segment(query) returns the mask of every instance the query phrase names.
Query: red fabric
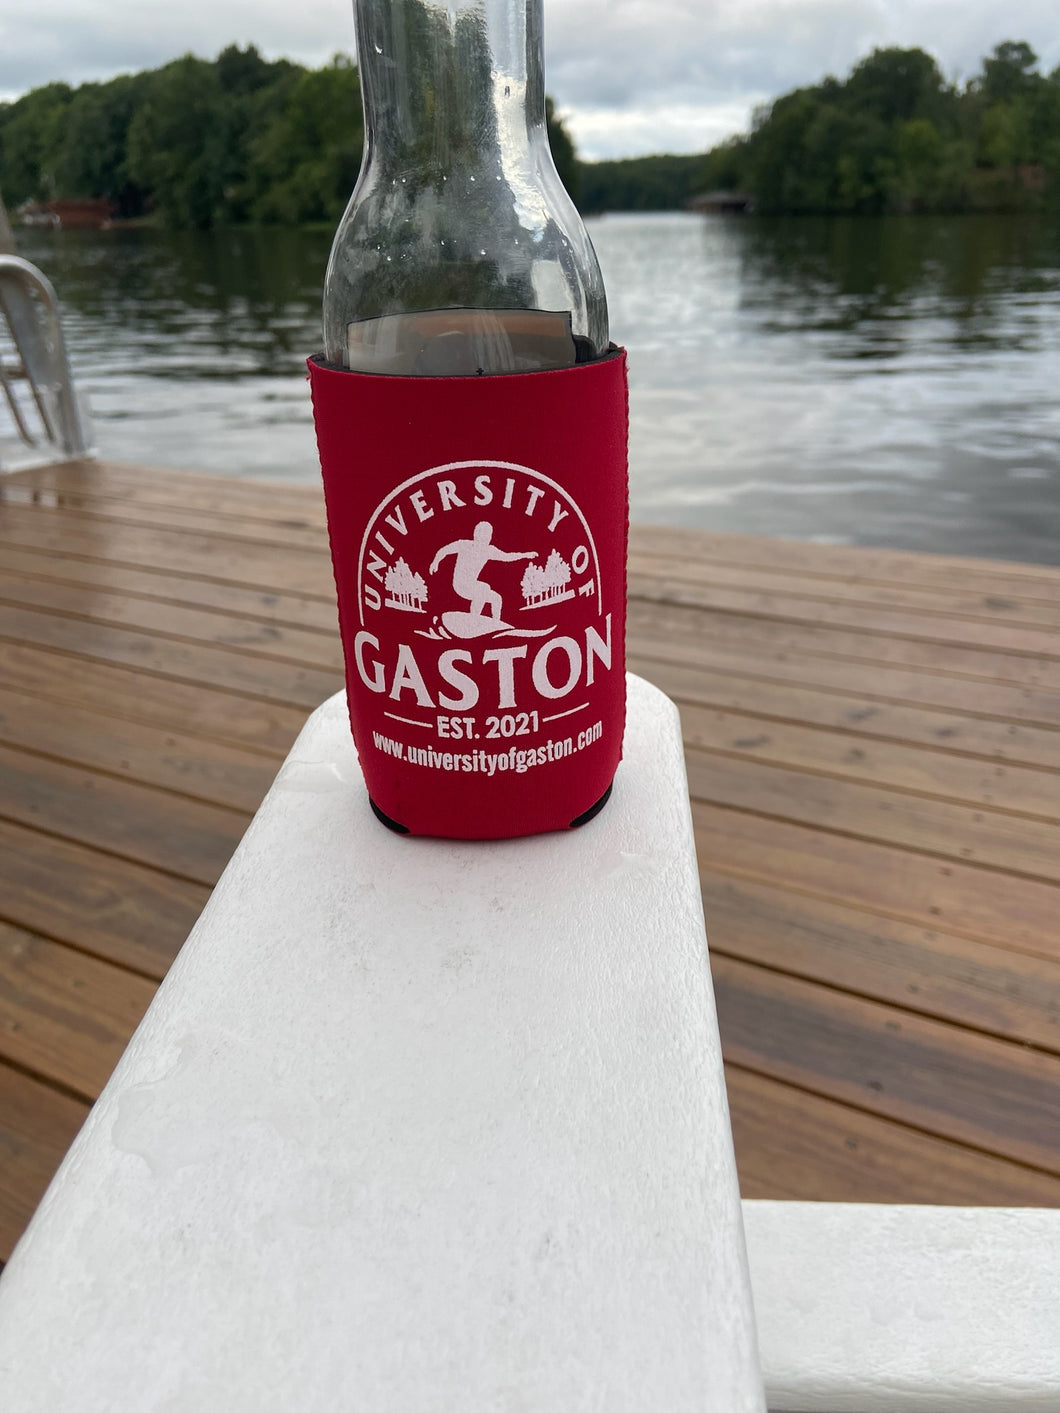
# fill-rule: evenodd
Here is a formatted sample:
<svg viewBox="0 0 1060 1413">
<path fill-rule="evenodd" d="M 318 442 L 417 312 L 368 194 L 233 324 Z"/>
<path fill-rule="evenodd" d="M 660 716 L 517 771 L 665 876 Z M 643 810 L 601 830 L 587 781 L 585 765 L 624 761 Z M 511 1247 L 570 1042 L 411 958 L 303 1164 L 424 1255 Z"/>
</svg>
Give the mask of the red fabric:
<svg viewBox="0 0 1060 1413">
<path fill-rule="evenodd" d="M 597 362 L 556 371 L 470 378 L 403 377 L 345 372 L 311 360 L 309 366 L 344 649 L 351 723 L 369 793 L 382 812 L 414 833 L 463 838 L 502 838 L 566 828 L 605 793 L 620 759 L 625 707 L 624 657 L 626 540 L 628 527 L 626 362 L 623 350 Z"/>
</svg>

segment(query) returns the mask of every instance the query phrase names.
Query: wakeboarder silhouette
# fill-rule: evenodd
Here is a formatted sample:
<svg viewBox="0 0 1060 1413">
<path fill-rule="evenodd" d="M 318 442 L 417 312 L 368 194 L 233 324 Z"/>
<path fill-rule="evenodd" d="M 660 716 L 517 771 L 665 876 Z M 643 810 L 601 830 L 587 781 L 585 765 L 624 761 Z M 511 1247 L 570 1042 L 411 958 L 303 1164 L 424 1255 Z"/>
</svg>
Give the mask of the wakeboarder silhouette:
<svg viewBox="0 0 1060 1413">
<path fill-rule="evenodd" d="M 502 595 L 478 577 L 490 561 L 511 562 L 537 559 L 537 552 L 504 552 L 492 543 L 493 526 L 488 521 L 481 521 L 475 527 L 472 539 L 455 540 L 438 551 L 430 565 L 429 574 L 436 575 L 443 560 L 450 555 L 455 556 L 452 578 L 454 592 L 469 602 L 468 618 L 486 621 L 485 632 L 495 625 L 501 626 Z"/>
</svg>

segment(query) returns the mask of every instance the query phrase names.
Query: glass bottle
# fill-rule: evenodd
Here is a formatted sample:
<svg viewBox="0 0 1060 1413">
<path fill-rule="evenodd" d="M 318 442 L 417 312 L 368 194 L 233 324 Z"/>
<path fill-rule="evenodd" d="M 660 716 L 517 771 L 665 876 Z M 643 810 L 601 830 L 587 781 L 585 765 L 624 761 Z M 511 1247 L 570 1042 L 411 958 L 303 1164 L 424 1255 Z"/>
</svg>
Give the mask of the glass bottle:
<svg viewBox="0 0 1060 1413">
<path fill-rule="evenodd" d="M 557 368 L 602 357 L 608 349 L 607 307 L 599 266 L 586 230 L 556 171 L 547 137 L 543 67 L 542 0 L 354 0 L 359 68 L 364 103 L 365 143 L 360 176 L 334 241 L 323 290 L 325 358 L 332 365 L 357 371 L 410 375 L 467 375 Z"/>
<path fill-rule="evenodd" d="M 354 0 L 366 141 L 359 178 L 333 244 L 324 289 L 324 357 L 309 364 L 343 644 L 351 725 L 372 808 L 397 831 L 466 839 L 503 838 L 581 826 L 606 802 L 621 756 L 625 703 L 624 671 L 627 393 L 625 353 L 609 344 L 606 302 L 596 253 L 554 166 L 547 135 L 542 48 L 542 0 Z"/>
</svg>

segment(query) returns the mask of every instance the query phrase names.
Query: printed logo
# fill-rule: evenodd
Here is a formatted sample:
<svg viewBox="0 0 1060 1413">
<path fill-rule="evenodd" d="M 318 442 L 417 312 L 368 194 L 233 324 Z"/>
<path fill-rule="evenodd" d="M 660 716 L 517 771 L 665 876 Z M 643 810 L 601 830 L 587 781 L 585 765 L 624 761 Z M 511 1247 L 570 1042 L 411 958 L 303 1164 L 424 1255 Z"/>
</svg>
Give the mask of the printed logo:
<svg viewBox="0 0 1060 1413">
<path fill-rule="evenodd" d="M 612 671 L 612 615 L 607 609 L 596 545 L 587 519 L 572 497 L 551 478 L 531 468 L 504 462 L 467 461 L 431 468 L 397 486 L 370 516 L 356 562 L 359 628 L 354 643 L 355 671 L 366 690 L 386 700 L 384 715 L 450 739 L 474 740 L 498 732 L 499 713 L 514 713 L 515 726 L 499 734 L 535 735 L 545 724 L 589 710 L 592 686 Z"/>
</svg>

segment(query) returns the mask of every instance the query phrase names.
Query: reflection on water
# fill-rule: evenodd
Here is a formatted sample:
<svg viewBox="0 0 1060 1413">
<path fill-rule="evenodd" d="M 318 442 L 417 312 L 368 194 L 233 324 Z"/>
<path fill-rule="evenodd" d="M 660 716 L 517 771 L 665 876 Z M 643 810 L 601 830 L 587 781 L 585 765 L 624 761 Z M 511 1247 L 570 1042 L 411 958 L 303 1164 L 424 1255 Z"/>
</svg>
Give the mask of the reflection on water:
<svg viewBox="0 0 1060 1413">
<path fill-rule="evenodd" d="M 607 217 L 590 224 L 609 290 L 613 336 L 630 349 L 632 510 L 636 520 L 1060 563 L 1060 227 L 1040 219 L 1005 217 L 759 220 L 639 214 Z M 319 292 L 330 239 L 324 232 L 239 230 L 202 235 L 120 230 L 107 233 L 23 233 L 21 251 L 51 274 L 63 300 L 74 368 L 92 402 L 100 453 L 118 459 L 296 480 L 317 478 L 304 358 L 319 345 Z"/>
<path fill-rule="evenodd" d="M 614 327 L 630 346 L 635 378 L 631 455 L 635 471 L 634 514 L 650 519 L 736 530 L 1056 562 L 1060 559 L 1060 252 L 1056 233 L 1039 223 L 1000 219 L 901 219 L 775 222 L 650 218 L 642 223 L 606 218 L 594 230 L 612 297 Z"/>
</svg>

